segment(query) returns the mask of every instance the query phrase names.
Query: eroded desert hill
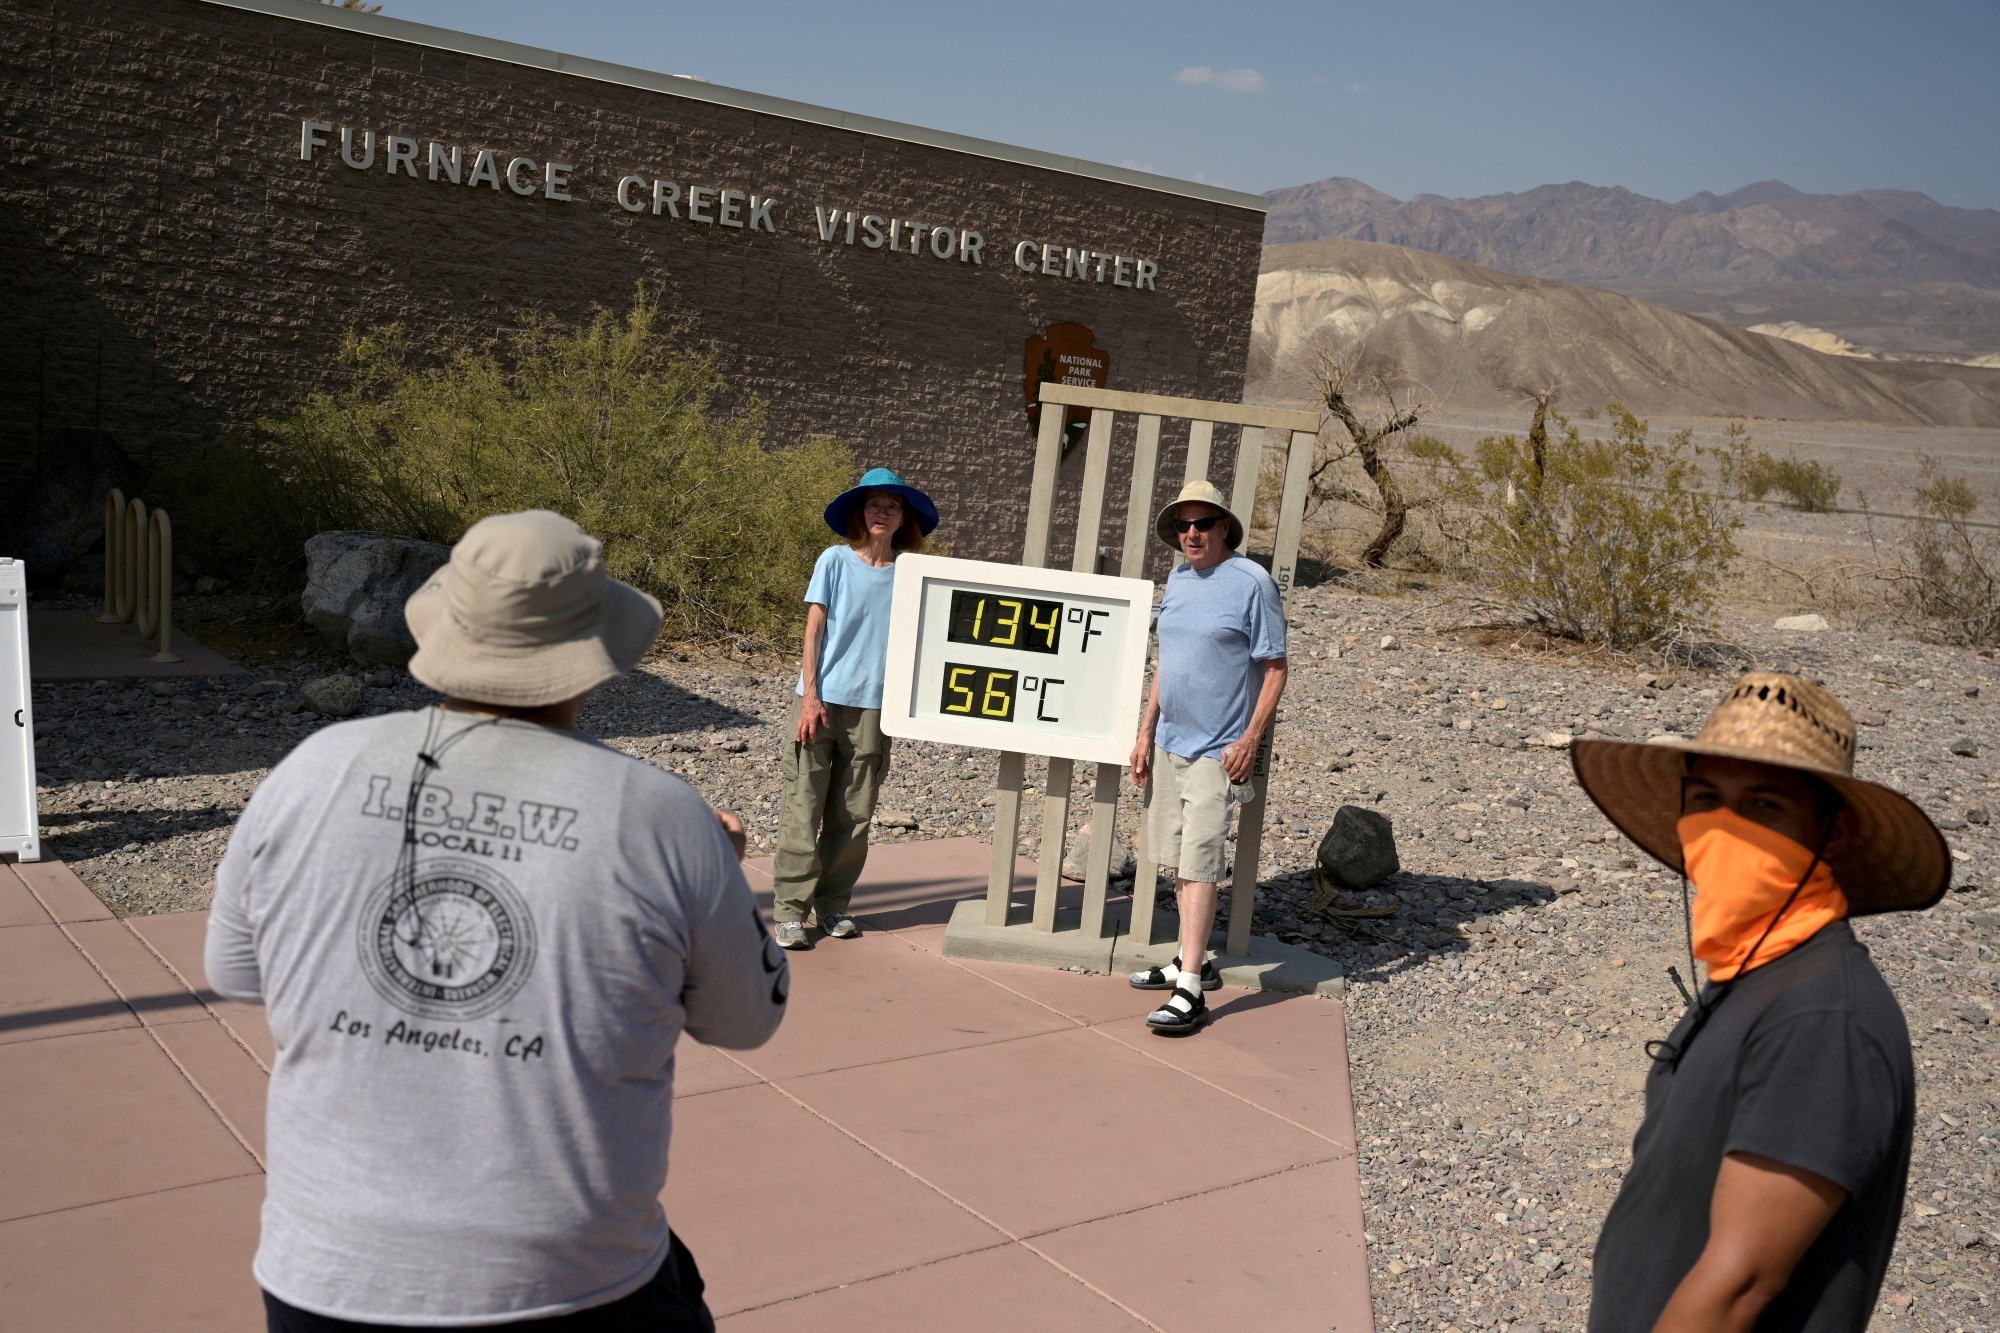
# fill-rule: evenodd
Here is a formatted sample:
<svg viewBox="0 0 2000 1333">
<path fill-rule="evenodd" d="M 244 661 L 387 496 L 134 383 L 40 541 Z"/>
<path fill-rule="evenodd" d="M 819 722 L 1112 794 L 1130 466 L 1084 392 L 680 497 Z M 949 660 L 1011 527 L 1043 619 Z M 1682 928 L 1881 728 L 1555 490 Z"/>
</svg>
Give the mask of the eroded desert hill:
<svg viewBox="0 0 2000 1333">
<path fill-rule="evenodd" d="M 2000 371 L 1926 362 L 1873 362 L 1823 354 L 1799 345 L 1588 286 L 1505 273 L 1435 253 L 1364 241 L 1321 240 L 1265 247 L 1250 365 L 1252 385 L 1266 396 L 1300 397 L 1311 349 L 1319 341 L 1365 339 L 1371 350 L 1390 356 L 1446 403 L 1467 408 L 1516 404 L 1524 392 L 1559 383 L 1565 401 L 1576 406 L 1619 401 L 1640 412 L 1682 415 L 1734 415 L 1909 424 L 2000 427 Z"/>
</svg>

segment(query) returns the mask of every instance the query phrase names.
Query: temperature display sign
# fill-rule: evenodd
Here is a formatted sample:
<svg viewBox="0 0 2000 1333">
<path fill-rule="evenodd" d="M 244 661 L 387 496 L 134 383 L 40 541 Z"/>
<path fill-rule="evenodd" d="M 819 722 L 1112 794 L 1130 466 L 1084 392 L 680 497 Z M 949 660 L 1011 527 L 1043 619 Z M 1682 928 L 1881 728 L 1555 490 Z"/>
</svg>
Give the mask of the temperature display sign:
<svg viewBox="0 0 2000 1333">
<path fill-rule="evenodd" d="M 1139 716 L 1153 585 L 1147 581 L 906 554 L 897 559 L 882 725 L 893 736 L 1121 764 L 1128 759 Z"/>
</svg>

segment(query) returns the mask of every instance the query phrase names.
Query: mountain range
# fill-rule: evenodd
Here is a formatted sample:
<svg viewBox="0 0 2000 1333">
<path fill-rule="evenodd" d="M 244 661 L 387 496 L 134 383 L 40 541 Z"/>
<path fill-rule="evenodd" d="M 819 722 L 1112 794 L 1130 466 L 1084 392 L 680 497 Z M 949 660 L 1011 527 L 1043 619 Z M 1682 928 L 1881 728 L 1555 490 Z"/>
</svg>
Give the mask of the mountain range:
<svg viewBox="0 0 2000 1333">
<path fill-rule="evenodd" d="M 1862 356 L 1967 361 L 2000 353 L 2000 211 L 1949 207 L 1915 191 L 1865 190 L 1839 196 L 1807 193 L 1773 180 L 1721 195 L 1701 193 L 1675 203 L 1581 181 L 1465 200 L 1425 194 L 1401 201 L 1352 178 L 1338 177 L 1272 192 L 1265 239 L 1270 245 L 1339 238 L 1389 244 L 1450 256 L 1503 272 L 1600 286 L 1743 327 L 1767 326 L 1811 344 Z"/>
</svg>

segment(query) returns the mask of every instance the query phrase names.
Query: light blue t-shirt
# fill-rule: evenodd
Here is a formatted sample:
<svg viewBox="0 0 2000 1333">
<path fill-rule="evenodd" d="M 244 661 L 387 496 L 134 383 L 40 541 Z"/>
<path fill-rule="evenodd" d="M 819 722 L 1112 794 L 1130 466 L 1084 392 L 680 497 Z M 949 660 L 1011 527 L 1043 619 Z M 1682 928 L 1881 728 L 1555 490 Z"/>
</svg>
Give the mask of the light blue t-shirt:
<svg viewBox="0 0 2000 1333">
<path fill-rule="evenodd" d="M 1155 741 L 1162 749 L 1188 759 L 1212 758 L 1245 733 L 1252 719 L 1263 673 L 1256 663 L 1286 656 L 1286 623 L 1277 584 L 1261 566 L 1243 556 L 1233 555 L 1203 572 L 1183 562 L 1169 574 L 1158 622 L 1160 721 Z"/>
<path fill-rule="evenodd" d="M 880 568 L 869 566 L 849 545 L 827 547 L 818 558 L 804 601 L 827 608 L 828 621 L 819 661 L 818 692 L 821 702 L 877 710 L 882 704 L 894 578 L 894 564 Z M 802 672 L 795 692 L 802 696 L 804 679 Z"/>
</svg>

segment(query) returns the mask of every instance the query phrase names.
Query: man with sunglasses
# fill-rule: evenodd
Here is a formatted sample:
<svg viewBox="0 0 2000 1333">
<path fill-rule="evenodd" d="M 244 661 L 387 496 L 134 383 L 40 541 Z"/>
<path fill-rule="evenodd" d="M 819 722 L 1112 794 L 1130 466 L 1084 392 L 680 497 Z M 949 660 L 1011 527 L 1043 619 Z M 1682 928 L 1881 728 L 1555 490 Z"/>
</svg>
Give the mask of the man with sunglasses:
<svg viewBox="0 0 2000 1333">
<path fill-rule="evenodd" d="M 1228 870 L 1226 842 L 1231 810 L 1252 800 L 1255 759 L 1286 684 L 1286 624 L 1277 585 L 1261 566 L 1237 554 L 1244 528 L 1212 483 L 1192 482 L 1159 514 L 1155 533 L 1187 558 L 1169 576 L 1158 619 L 1158 665 L 1131 761 L 1135 781 L 1153 779 L 1148 840 L 1155 862 L 1176 872 L 1182 950 L 1172 963 L 1132 974 L 1134 988 L 1172 990 L 1169 1000 L 1146 1019 L 1153 1031 L 1182 1037 L 1202 1028 L 1208 1017 L 1203 993 L 1221 984 L 1206 954 L 1217 911 L 1218 884 Z"/>
<path fill-rule="evenodd" d="M 1946 892 L 1952 860 L 1939 831 L 1916 805 L 1891 789 L 1854 777 L 1855 729 L 1850 714 L 1829 694 L 1795 675 L 1753 672 L 1740 680 L 1691 742 L 1578 742 L 1571 759 L 1581 785 L 1621 832 L 1696 887 L 1688 919 L 1690 969 L 1699 957 L 1709 979 L 1670 1036 L 1647 1046 L 1653 1061 L 1630 1170 L 1604 1224 L 1594 1259 L 1589 1333 L 1841 1332 L 1866 1328 L 1891 1256 L 1903 1208 L 1915 1117 L 1914 1070 L 1908 1033 L 1897 1001 L 1848 923 L 1853 916 L 1928 908 Z"/>
</svg>

